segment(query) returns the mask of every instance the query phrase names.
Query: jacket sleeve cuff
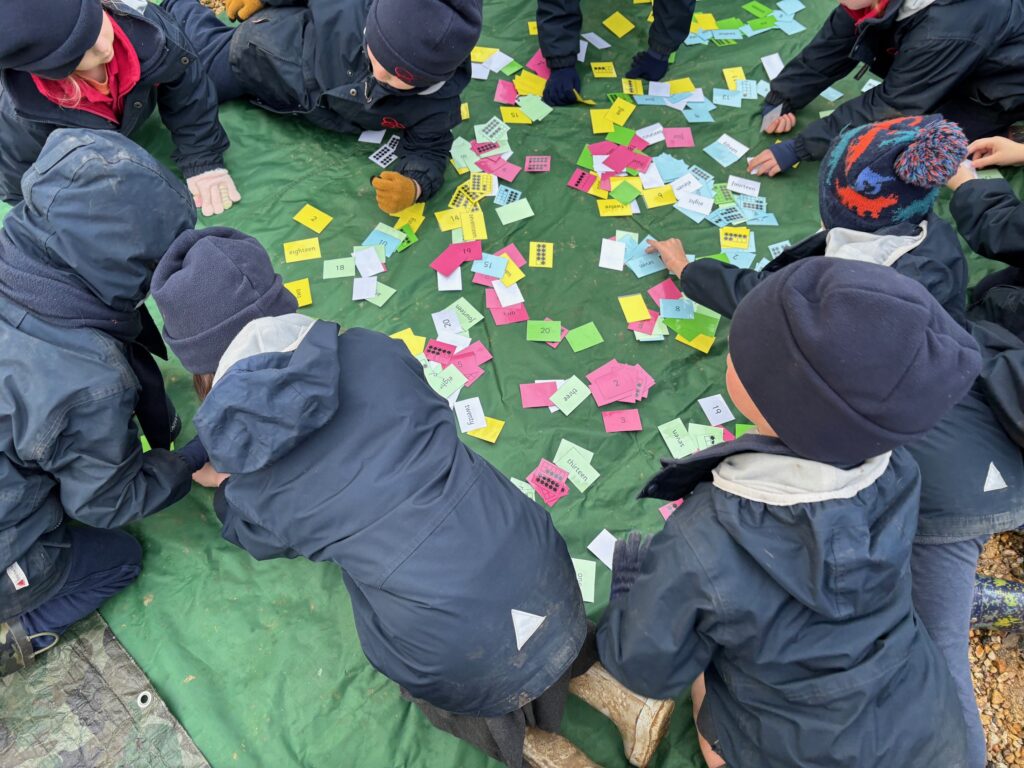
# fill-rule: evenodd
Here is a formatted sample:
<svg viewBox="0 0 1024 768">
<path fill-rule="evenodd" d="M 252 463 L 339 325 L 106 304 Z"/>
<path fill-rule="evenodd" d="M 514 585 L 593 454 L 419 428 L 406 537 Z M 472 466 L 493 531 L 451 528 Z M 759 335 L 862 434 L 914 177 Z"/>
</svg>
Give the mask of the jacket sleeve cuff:
<svg viewBox="0 0 1024 768">
<path fill-rule="evenodd" d="M 803 135 L 798 135 L 796 139 L 793 140 L 793 147 L 797 156 L 801 161 L 808 160 L 813 160 L 817 159 L 807 146 L 806 141 Z"/>
<path fill-rule="evenodd" d="M 414 168 L 407 168 L 397 167 L 395 170 L 415 182 L 419 186 L 420 192 L 418 201 L 426 200 L 432 197 L 441 186 L 441 179 L 436 178 L 432 172 L 422 170 Z"/>
<path fill-rule="evenodd" d="M 209 171 L 226 168 L 222 155 L 212 158 L 181 159 L 178 163 L 179 169 L 184 177 L 187 179 Z"/>
<path fill-rule="evenodd" d="M 545 60 L 549 68 L 553 70 L 574 67 L 577 62 L 577 55 L 565 55 L 563 56 L 556 56 L 549 58 L 545 57 Z"/>
</svg>

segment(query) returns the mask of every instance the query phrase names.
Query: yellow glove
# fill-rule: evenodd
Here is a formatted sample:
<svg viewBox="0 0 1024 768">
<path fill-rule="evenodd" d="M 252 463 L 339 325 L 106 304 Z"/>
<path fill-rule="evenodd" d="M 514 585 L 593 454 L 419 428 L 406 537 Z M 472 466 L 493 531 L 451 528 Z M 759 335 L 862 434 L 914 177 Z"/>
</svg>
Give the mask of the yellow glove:
<svg viewBox="0 0 1024 768">
<path fill-rule="evenodd" d="M 385 171 L 378 177 L 374 177 L 371 182 L 376 191 L 377 202 L 380 209 L 384 212 L 390 214 L 396 214 L 415 203 L 419 193 L 419 188 L 415 181 L 398 173 Z"/>
<path fill-rule="evenodd" d="M 261 0 L 226 0 L 225 7 L 229 19 L 233 21 L 245 21 L 252 15 L 261 10 L 264 6 Z"/>
</svg>

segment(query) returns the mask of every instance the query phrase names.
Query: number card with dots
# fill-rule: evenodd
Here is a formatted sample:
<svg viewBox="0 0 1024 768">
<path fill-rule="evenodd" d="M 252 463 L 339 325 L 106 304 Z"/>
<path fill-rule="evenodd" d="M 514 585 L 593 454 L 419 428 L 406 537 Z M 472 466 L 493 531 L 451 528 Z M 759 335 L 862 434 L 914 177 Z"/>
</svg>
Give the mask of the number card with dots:
<svg viewBox="0 0 1024 768">
<path fill-rule="evenodd" d="M 554 260 L 554 244 L 550 242 L 540 242 L 534 241 L 530 243 L 529 250 L 528 263 L 531 268 L 552 268 Z"/>
</svg>

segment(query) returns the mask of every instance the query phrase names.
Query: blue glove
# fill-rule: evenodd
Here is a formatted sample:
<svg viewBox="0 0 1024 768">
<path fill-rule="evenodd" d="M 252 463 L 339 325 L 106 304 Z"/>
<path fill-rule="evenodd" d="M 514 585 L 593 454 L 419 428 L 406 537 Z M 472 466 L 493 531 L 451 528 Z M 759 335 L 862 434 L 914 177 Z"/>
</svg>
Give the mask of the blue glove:
<svg viewBox="0 0 1024 768">
<path fill-rule="evenodd" d="M 187 444 L 182 448 L 174 451 L 174 454 L 186 462 L 189 468 L 190 473 L 194 473 L 203 467 L 208 461 L 208 453 L 197 435 Z"/>
<path fill-rule="evenodd" d="M 656 54 L 650 51 L 644 51 L 635 55 L 631 67 L 627 73 L 625 78 L 634 79 L 642 79 L 652 81 L 659 81 L 666 74 L 668 67 L 668 59 L 662 59 Z"/>
<path fill-rule="evenodd" d="M 795 147 L 795 140 L 787 140 L 770 146 L 769 148 L 780 167 L 780 172 L 785 172 L 797 164 L 800 160 Z"/>
<path fill-rule="evenodd" d="M 547 82 L 543 94 L 543 99 L 549 106 L 566 106 L 576 103 L 576 97 L 574 91 L 578 92 L 581 88 L 580 77 L 575 65 L 552 70 L 551 75 Z"/>
<path fill-rule="evenodd" d="M 611 588 L 611 599 L 628 593 L 639 575 L 644 558 L 650 546 L 652 537 L 633 531 L 624 539 L 616 542 L 613 558 L 613 572 Z"/>
</svg>

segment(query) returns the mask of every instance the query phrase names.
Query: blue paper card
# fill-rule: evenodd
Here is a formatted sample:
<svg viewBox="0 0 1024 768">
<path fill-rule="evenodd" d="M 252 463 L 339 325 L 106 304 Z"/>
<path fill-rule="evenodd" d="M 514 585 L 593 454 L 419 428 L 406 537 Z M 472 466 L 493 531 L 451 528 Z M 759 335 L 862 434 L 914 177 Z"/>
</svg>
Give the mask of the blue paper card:
<svg viewBox="0 0 1024 768">
<path fill-rule="evenodd" d="M 522 198 L 522 192 L 513 188 L 503 185 L 499 185 L 495 198 L 495 206 L 503 206 L 515 202 Z"/>
<path fill-rule="evenodd" d="M 505 257 L 484 253 L 481 259 L 472 262 L 472 272 L 478 273 L 497 278 L 503 277 L 507 268 L 508 263 L 508 259 Z"/>
<path fill-rule="evenodd" d="M 653 161 L 664 182 L 668 184 L 683 176 L 689 170 L 689 166 L 683 161 L 663 153 L 653 158 Z"/>
<path fill-rule="evenodd" d="M 694 303 L 688 299 L 667 299 L 663 298 L 660 302 L 660 313 L 662 317 L 673 319 L 693 319 L 694 315 Z"/>
<path fill-rule="evenodd" d="M 831 102 L 835 102 L 842 98 L 844 94 L 835 87 L 830 86 L 819 94 Z"/>
<path fill-rule="evenodd" d="M 632 271 L 637 278 L 641 278 L 660 271 L 666 270 L 667 268 L 658 253 L 650 254 L 645 253 L 641 258 L 637 258 L 626 262 L 626 266 Z"/>
<path fill-rule="evenodd" d="M 718 105 L 739 108 L 742 106 L 742 94 L 740 90 L 731 90 L 720 88 L 713 88 L 713 102 Z"/>
</svg>

